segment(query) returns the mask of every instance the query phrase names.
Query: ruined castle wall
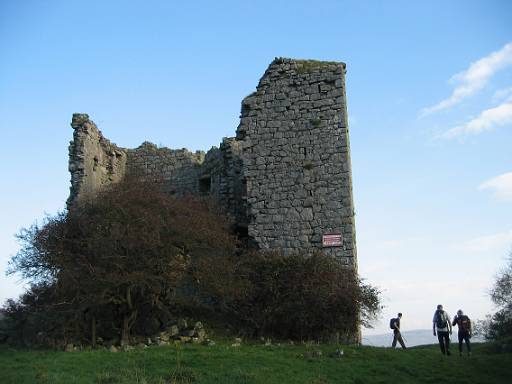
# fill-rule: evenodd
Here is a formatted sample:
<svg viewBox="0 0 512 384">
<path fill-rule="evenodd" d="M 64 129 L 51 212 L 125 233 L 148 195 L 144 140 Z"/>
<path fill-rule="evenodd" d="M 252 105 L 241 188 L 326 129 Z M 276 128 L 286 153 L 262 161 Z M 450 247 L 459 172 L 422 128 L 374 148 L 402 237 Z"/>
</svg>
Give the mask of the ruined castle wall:
<svg viewBox="0 0 512 384">
<path fill-rule="evenodd" d="M 349 147 L 344 84 L 345 64 L 337 63 L 275 59 L 261 79 L 256 92 L 243 100 L 241 122 L 237 131 L 237 139 L 242 141 L 243 174 L 246 180 L 247 200 L 249 223 L 248 233 L 262 249 L 282 248 L 285 252 L 322 250 L 338 259 L 345 264 L 356 268 L 356 256 Z M 342 243 L 332 247 L 325 247 L 322 240 L 326 234 L 342 235 Z"/>
<path fill-rule="evenodd" d="M 203 192 L 206 192 L 206 185 L 209 185 L 208 194 L 212 197 L 222 206 L 235 222 L 238 228 L 246 228 L 247 224 L 246 209 L 245 186 L 243 178 L 241 154 L 241 143 L 233 138 L 225 138 L 218 149 L 214 147 L 207 154 L 201 170 L 200 182 Z"/>
<path fill-rule="evenodd" d="M 121 180 L 124 176 L 126 168 L 126 151 L 105 139 L 94 123 L 89 118 L 87 114 L 74 114 L 71 125 L 74 129 L 73 140 L 70 144 L 69 149 L 69 170 L 71 174 L 71 180 L 70 195 L 67 202 L 68 208 L 81 199 L 94 196 L 95 192 L 110 184 Z"/>
<path fill-rule="evenodd" d="M 199 151 L 194 153 L 184 149 L 173 150 L 168 148 L 159 148 L 155 145 L 145 141 L 142 145 L 135 149 L 127 149 L 127 175 L 162 182 L 166 191 L 174 195 L 180 196 L 188 194 L 199 194 L 199 185 L 198 181 L 202 164 L 205 156 L 204 152 Z"/>
<path fill-rule="evenodd" d="M 203 151 L 191 152 L 185 149 L 171 149 L 157 146 L 149 142 L 145 142 L 137 148 L 133 149 L 122 148 L 105 139 L 97 127 L 86 114 L 74 114 L 71 124 L 74 130 L 74 136 L 69 148 L 69 169 L 71 173 L 71 187 L 68 208 L 83 198 L 94 196 L 94 193 L 111 184 L 119 181 L 126 177 L 132 177 L 161 182 L 168 193 L 178 196 L 183 196 L 188 194 L 213 197 L 230 215 L 237 225 L 246 225 L 245 204 L 243 197 L 242 164 L 240 156 L 241 146 L 234 138 L 225 138 L 219 148 L 214 147 L 205 155 Z"/>
</svg>

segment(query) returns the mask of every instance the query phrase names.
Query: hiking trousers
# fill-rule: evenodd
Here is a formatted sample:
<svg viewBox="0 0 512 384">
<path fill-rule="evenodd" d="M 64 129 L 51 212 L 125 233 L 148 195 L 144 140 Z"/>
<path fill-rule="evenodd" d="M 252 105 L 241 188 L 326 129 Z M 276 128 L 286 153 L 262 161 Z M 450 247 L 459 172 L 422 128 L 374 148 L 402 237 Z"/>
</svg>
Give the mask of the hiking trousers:
<svg viewBox="0 0 512 384">
<path fill-rule="evenodd" d="M 450 336 L 448 331 L 445 332 L 441 331 L 437 331 L 437 334 L 440 348 L 442 353 L 447 355 L 451 354 L 449 349 L 450 345 Z"/>
<path fill-rule="evenodd" d="M 396 330 L 394 330 L 394 335 L 392 344 L 392 348 L 395 348 L 398 340 L 403 349 L 406 349 L 406 347 L 402 337 L 400 331 Z"/>
<path fill-rule="evenodd" d="M 459 349 L 459 353 L 462 354 L 463 344 L 464 340 L 465 341 L 468 354 L 469 353 L 471 353 L 471 349 L 469 332 L 467 331 L 459 331 L 458 334 Z"/>
</svg>

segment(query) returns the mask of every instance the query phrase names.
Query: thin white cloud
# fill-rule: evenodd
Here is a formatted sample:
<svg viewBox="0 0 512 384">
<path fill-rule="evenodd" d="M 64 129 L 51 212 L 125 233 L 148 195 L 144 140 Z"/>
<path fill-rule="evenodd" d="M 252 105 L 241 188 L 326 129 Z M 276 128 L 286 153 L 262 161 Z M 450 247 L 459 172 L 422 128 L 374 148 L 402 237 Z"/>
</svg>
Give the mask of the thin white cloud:
<svg viewBox="0 0 512 384">
<path fill-rule="evenodd" d="M 495 127 L 510 124 L 512 124 L 512 96 L 499 106 L 482 111 L 479 116 L 462 125 L 454 127 L 443 133 L 438 138 L 451 139 L 461 136 L 471 134 L 477 134 L 494 129 Z"/>
<path fill-rule="evenodd" d="M 499 254 L 505 255 L 510 248 L 512 243 L 512 228 L 510 230 L 489 235 L 481 236 L 465 242 L 463 243 L 454 245 L 453 249 L 460 252 L 474 253 Z"/>
<path fill-rule="evenodd" d="M 454 89 L 451 96 L 432 106 L 423 109 L 420 114 L 421 117 L 449 108 L 459 103 L 463 100 L 471 96 L 484 87 L 492 76 L 499 70 L 504 68 L 512 64 L 512 42 L 506 44 L 503 48 L 488 55 L 471 64 L 468 69 L 453 76 L 450 81 L 458 85 Z"/>
<path fill-rule="evenodd" d="M 399 238 L 395 239 L 391 239 L 381 242 L 376 245 L 379 250 L 395 251 L 399 249 L 403 249 L 409 246 L 413 246 L 422 242 L 426 240 L 420 237 L 416 237 L 412 236 L 413 237 Z"/>
<path fill-rule="evenodd" d="M 512 87 L 510 87 L 508 88 L 500 89 L 496 91 L 495 92 L 493 95 L 492 100 L 496 102 L 496 101 L 500 101 L 504 99 L 508 98 L 512 96 Z"/>
<path fill-rule="evenodd" d="M 508 172 L 488 180 L 479 185 L 479 190 L 488 189 L 493 190 L 493 194 L 496 198 L 504 200 L 512 200 L 512 172 Z"/>
</svg>

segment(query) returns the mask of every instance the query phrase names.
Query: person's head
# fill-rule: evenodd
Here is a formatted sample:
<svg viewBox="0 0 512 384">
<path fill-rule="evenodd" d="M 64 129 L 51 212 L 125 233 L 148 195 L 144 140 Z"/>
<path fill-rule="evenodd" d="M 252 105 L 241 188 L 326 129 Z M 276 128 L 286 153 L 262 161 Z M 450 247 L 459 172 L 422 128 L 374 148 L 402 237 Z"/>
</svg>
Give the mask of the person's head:
<svg viewBox="0 0 512 384">
<path fill-rule="evenodd" d="M 397 317 L 398 315 L 398 318 L 401 318 L 402 317 L 402 313 L 398 313 Z"/>
<path fill-rule="evenodd" d="M 459 316 L 462 316 L 463 314 L 463 312 L 460 308 L 457 312 L 458 317 Z"/>
<path fill-rule="evenodd" d="M 438 305 L 437 306 L 437 310 L 443 310 L 443 306 L 440 304 Z"/>
</svg>

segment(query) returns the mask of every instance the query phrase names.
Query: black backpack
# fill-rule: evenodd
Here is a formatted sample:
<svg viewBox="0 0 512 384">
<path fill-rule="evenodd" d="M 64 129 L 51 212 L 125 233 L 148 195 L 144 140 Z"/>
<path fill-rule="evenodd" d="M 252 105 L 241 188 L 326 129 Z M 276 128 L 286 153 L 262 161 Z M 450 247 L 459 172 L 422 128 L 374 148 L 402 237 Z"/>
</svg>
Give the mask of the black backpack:
<svg viewBox="0 0 512 384">
<path fill-rule="evenodd" d="M 438 310 L 436 314 L 436 324 L 437 328 L 445 328 L 447 323 L 446 319 L 444 315 L 444 311 L 440 310 Z"/>
<path fill-rule="evenodd" d="M 390 321 L 389 326 L 391 327 L 389 328 L 394 330 L 395 328 L 395 323 L 397 319 L 395 318 L 391 318 Z"/>
</svg>

